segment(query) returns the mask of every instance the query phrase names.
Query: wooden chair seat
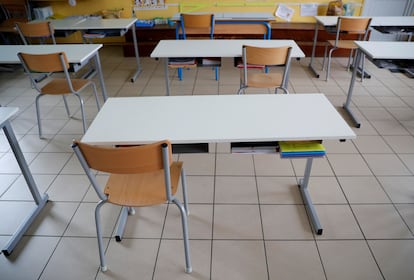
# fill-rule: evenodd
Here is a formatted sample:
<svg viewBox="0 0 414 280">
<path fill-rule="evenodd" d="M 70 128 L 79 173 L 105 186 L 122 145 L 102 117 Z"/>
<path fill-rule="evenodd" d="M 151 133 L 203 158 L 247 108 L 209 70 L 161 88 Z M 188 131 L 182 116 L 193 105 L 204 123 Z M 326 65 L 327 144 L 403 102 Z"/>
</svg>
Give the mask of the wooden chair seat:
<svg viewBox="0 0 414 280">
<path fill-rule="evenodd" d="M 104 193 L 108 196 L 108 202 L 118 205 L 125 206 L 136 207 L 154 205 L 165 203 L 167 200 L 165 189 L 164 172 L 165 171 L 161 170 L 156 172 L 135 174 L 111 174 L 105 187 Z M 171 194 L 175 195 L 177 191 L 183 162 L 175 162 L 170 166 L 171 182 Z"/>
<path fill-rule="evenodd" d="M 356 44 L 355 45 L 354 40 L 340 40 L 342 41 L 338 41 L 337 48 L 348 49 L 356 49 L 358 48 Z M 335 46 L 335 40 L 328 40 L 328 44 L 332 45 L 330 46 Z"/>
<path fill-rule="evenodd" d="M 44 94 L 59 95 L 64 94 L 68 94 L 72 93 L 72 92 L 68 84 L 68 81 L 64 78 L 55 78 L 52 80 L 47 84 L 41 88 L 41 93 Z M 73 89 L 77 92 L 82 90 L 84 87 L 88 86 L 91 82 L 90 80 L 82 79 L 71 79 Z"/>
<path fill-rule="evenodd" d="M 250 87 L 263 88 L 269 88 L 282 84 L 283 78 L 283 77 L 282 73 L 272 73 L 266 74 L 262 73 L 259 73 L 255 74 L 250 74 L 248 77 L 248 84 Z"/>
</svg>

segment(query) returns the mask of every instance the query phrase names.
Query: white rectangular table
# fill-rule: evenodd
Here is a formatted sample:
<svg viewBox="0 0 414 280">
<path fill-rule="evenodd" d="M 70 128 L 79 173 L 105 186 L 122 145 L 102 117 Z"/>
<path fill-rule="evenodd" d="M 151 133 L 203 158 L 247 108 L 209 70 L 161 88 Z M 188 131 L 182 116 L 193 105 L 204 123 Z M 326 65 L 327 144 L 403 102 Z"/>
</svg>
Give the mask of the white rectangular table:
<svg viewBox="0 0 414 280">
<path fill-rule="evenodd" d="M 131 29 L 133 40 L 135 54 L 137 66 L 135 73 L 131 76 L 131 81 L 134 82 L 142 70 L 139 55 L 137 39 L 135 30 L 135 26 L 136 18 L 103 19 L 93 18 L 84 18 L 74 19 L 68 18 L 70 19 L 53 20 L 49 20 L 56 31 L 80 31 L 83 33 L 90 31 L 107 33 L 113 36 L 124 36 L 129 29 Z"/>
<path fill-rule="evenodd" d="M 10 255 L 17 244 L 29 227 L 33 221 L 44 207 L 48 200 L 48 195 L 46 194 L 41 195 L 38 189 L 22 152 L 10 123 L 11 118 L 18 112 L 18 108 L 12 107 L 0 107 L 0 128 L 3 129 L 5 135 L 15 156 L 17 162 L 33 198 L 35 204 L 30 213 L 22 222 L 5 245 L 2 251 L 6 256 Z"/>
<path fill-rule="evenodd" d="M 292 47 L 291 56 L 293 58 L 301 58 L 306 56 L 294 40 L 221 40 L 217 40 L 161 40 L 157 45 L 149 57 L 164 59 L 165 76 L 167 95 L 170 95 L 170 89 L 168 73 L 168 58 L 205 57 L 242 57 L 242 49 L 243 45 L 247 45 L 263 47 L 273 47 L 290 46 Z"/>
<path fill-rule="evenodd" d="M 396 61 L 413 61 L 412 67 L 414 67 L 414 42 L 376 41 L 355 41 L 355 43 L 358 47 L 358 50 L 356 54 L 356 58 L 355 65 L 359 65 L 361 61 L 362 54 L 375 64 L 381 67 L 388 68 L 389 62 Z M 354 86 L 357 73 L 355 68 L 353 71 L 351 80 L 347 96 L 346 102 L 343 106 L 352 119 L 356 127 L 358 128 L 362 125 L 353 114 L 349 106 L 351 101 Z M 387 62 L 381 65 L 381 61 L 385 61 Z"/>
<path fill-rule="evenodd" d="M 194 96 L 174 96 L 111 98 L 105 103 L 82 138 L 82 142 L 95 145 L 122 145 L 145 144 L 161 140 L 168 139 L 174 144 L 229 143 L 251 142 L 252 144 L 265 141 L 327 140 L 339 140 L 352 139 L 357 136 L 323 94 L 300 94 L 278 95 L 216 95 Z M 304 176 L 299 185 L 306 206 L 314 229 L 317 234 L 322 234 L 322 228 L 311 200 L 307 189 L 312 165 L 312 158 L 308 158 Z"/>
<path fill-rule="evenodd" d="M 0 64 L 19 64 L 21 63 L 17 55 L 20 52 L 36 54 L 42 54 L 58 52 L 65 52 L 73 71 L 77 71 L 88 63 L 92 58 L 95 64 L 104 100 L 107 100 L 107 95 L 99 55 L 99 51 L 102 47 L 102 44 L 61 44 L 53 45 L 49 44 L 47 45 L 0 45 Z"/>
<path fill-rule="evenodd" d="M 377 27 L 384 31 L 391 30 L 396 27 L 403 29 L 412 28 L 414 27 L 414 16 L 373 16 L 371 21 L 370 26 L 374 28 Z M 314 38 L 311 57 L 309 65 L 309 69 L 314 73 L 315 77 L 319 78 L 319 73 L 314 69 L 313 65 L 313 61 L 314 61 L 317 42 L 319 28 L 322 27 L 326 29 L 332 27 L 336 27 L 338 16 L 315 16 L 316 23 L 315 25 Z"/>
</svg>

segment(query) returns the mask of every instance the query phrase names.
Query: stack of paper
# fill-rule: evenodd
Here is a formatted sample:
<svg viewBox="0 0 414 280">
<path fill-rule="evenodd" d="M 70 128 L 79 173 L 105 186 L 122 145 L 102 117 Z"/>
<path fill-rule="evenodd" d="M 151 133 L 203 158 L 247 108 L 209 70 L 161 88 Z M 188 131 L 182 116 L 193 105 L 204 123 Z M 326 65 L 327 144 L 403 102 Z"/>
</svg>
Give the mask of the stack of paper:
<svg viewBox="0 0 414 280">
<path fill-rule="evenodd" d="M 318 157 L 323 156 L 326 154 L 324 146 L 320 142 L 316 141 L 287 141 L 285 142 L 279 142 L 280 154 L 282 158 L 291 157 Z"/>
</svg>

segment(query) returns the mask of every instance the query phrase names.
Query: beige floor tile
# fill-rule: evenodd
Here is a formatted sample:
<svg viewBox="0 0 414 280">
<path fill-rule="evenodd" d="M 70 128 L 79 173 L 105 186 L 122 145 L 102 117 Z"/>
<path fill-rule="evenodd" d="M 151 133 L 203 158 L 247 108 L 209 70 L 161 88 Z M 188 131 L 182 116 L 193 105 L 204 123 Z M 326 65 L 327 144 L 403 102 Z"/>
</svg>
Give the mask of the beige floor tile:
<svg viewBox="0 0 414 280">
<path fill-rule="evenodd" d="M 329 163 L 325 157 L 321 158 L 317 158 L 313 159 L 311 174 L 311 176 L 332 176 L 334 175 L 332 169 L 329 164 Z M 303 177 L 307 160 L 305 159 L 291 159 L 292 163 L 294 167 L 295 173 L 297 177 Z"/>
<path fill-rule="evenodd" d="M 167 208 L 166 204 L 147 207 L 135 207 L 135 215 L 129 215 L 127 220 L 123 237 L 126 238 L 160 238 L 163 230 Z M 181 222 L 179 219 L 179 225 Z"/>
<path fill-rule="evenodd" d="M 266 241 L 266 252 L 269 271 L 269 278 L 272 279 L 288 280 L 293 279 L 301 279 L 316 280 L 325 279 L 324 272 L 319 256 L 319 254 L 314 241 L 301 241 Z"/>
<path fill-rule="evenodd" d="M 260 204 L 299 204 L 303 203 L 295 177 L 256 177 L 259 197 Z"/>
<path fill-rule="evenodd" d="M 380 176 L 394 176 L 407 175 L 411 175 L 411 173 L 403 163 L 396 155 L 392 154 L 365 154 L 363 156 L 367 163 L 369 167 L 375 175 Z"/>
<path fill-rule="evenodd" d="M 370 170 L 361 155 L 357 154 L 328 154 L 327 156 L 332 167 L 334 171 L 335 175 L 340 176 L 346 175 L 347 176 L 359 176 L 370 175 L 372 174 Z"/>
<path fill-rule="evenodd" d="M 96 203 L 82 203 L 77 210 L 68 227 L 63 236 L 84 237 L 96 237 L 96 233 L 95 220 L 94 216 Z M 115 225 L 120 212 L 120 207 L 108 203 L 102 207 L 100 213 L 102 224 L 102 236 L 106 237 L 110 237 L 116 225 Z"/>
<path fill-rule="evenodd" d="M 323 229 L 323 234 L 315 236 L 318 239 L 362 239 L 363 236 L 349 206 L 347 205 L 315 205 L 316 212 L 319 218 L 321 225 Z"/>
<path fill-rule="evenodd" d="M 33 209 L 34 209 L 35 205 L 32 201 L 0 201 L 0 213 L 8 213 L 5 215 L 0 215 L 0 234 L 5 235 L 12 235 L 30 214 Z"/>
<path fill-rule="evenodd" d="M 250 241 L 238 240 L 240 241 L 230 240 L 226 241 L 222 240 L 213 240 L 212 257 L 212 272 L 211 279 L 215 279 L 219 280 L 223 279 L 232 280 L 242 280 L 253 279 L 260 280 L 268 279 L 263 241 Z"/>
<path fill-rule="evenodd" d="M 90 238 L 68 237 L 63 237 L 59 242 L 40 278 L 39 279 L 45 280 L 60 279 L 64 280 L 75 279 L 94 279 L 99 269 L 99 257 L 96 238 Z M 104 239 L 105 248 L 108 240 Z"/>
<path fill-rule="evenodd" d="M 395 152 L 396 153 L 414 153 L 414 137 L 412 136 L 384 136 L 385 141 L 390 145 Z"/>
<path fill-rule="evenodd" d="M 88 190 L 90 183 L 86 175 L 58 175 L 53 182 L 47 192 L 52 200 L 57 201 L 76 201 L 80 202 L 83 198 Z"/>
<path fill-rule="evenodd" d="M 294 174 L 291 161 L 284 159 L 280 158 L 279 154 L 259 154 L 253 156 L 256 175 L 259 176 L 294 176 Z"/>
<path fill-rule="evenodd" d="M 7 153 L 0 157 L 0 174 L 20 174 L 21 170 L 13 153 Z M 37 155 L 37 153 L 23 153 L 26 162 L 29 166 L 29 170 L 30 168 L 30 164 L 34 159 Z M 32 170 L 31 169 L 32 173 L 36 173 Z"/>
<path fill-rule="evenodd" d="M 411 174 L 414 174 L 414 154 L 400 154 L 399 156 L 402 161 L 405 165 L 410 170 Z"/>
<path fill-rule="evenodd" d="M 358 150 L 362 153 L 391 153 L 393 152 L 390 147 L 384 140 L 381 136 L 359 136 L 352 142 L 354 142 Z"/>
<path fill-rule="evenodd" d="M 397 204 L 395 206 L 400 214 L 404 221 L 410 229 L 412 234 L 413 233 L 414 233 L 414 204 Z M 414 234 L 413 235 L 414 238 Z"/>
<path fill-rule="evenodd" d="M 28 200 L 30 201 L 34 199 L 28 187 L 28 185 L 23 175 L 20 175 L 11 185 L 1 198 L 3 200 Z M 41 195 L 47 191 L 51 184 L 54 179 L 55 179 L 56 175 L 41 175 L 33 174 L 33 178 L 38 189 Z M 2 180 L 6 175 L 4 175 L 0 177 Z M 13 175 L 9 175 L 10 176 L 14 177 Z M 7 183 L 7 178 L 5 178 Z"/>
<path fill-rule="evenodd" d="M 305 209 L 303 205 L 262 205 L 261 210 L 263 225 L 264 236 L 266 240 L 279 239 L 313 239 L 312 231 Z"/>
<path fill-rule="evenodd" d="M 254 175 L 254 168 L 253 159 L 252 155 L 242 154 L 217 154 L 216 171 L 216 175 L 225 175 L 250 176 Z"/>
<path fill-rule="evenodd" d="M 67 153 L 40 153 L 33 161 L 29 166 L 31 170 L 34 174 L 58 174 L 62 169 L 71 156 L 71 154 Z"/>
<path fill-rule="evenodd" d="M 414 203 L 414 188 L 413 190 L 414 178 L 411 176 L 398 176 L 382 177 L 382 176 L 377 178 L 389 196 L 393 203 Z"/>
<path fill-rule="evenodd" d="M 410 280 L 414 274 L 414 267 L 412 264 L 412 260 L 414 257 L 414 240 L 372 240 L 367 242 L 368 243 L 379 266 L 385 278 L 385 279 L 389 279 Z"/>
<path fill-rule="evenodd" d="M 38 279 L 47 263 L 59 240 L 59 237 L 45 237 L 35 236 L 33 237 L 23 237 L 11 255 L 7 257 L 4 255 L 0 255 L 0 266 L 2 279 L 29 280 L 33 279 Z M 8 240 L 9 237 L 5 236 L 0 236 L 0 243 L 5 244 Z"/>
<path fill-rule="evenodd" d="M 310 195 L 314 204 L 342 204 L 347 203 L 346 199 L 335 177 L 322 177 L 312 176 L 309 180 L 309 184 L 308 186 Z"/>
<path fill-rule="evenodd" d="M 139 276 L 139 279 L 148 280 L 152 279 L 157 256 L 157 253 L 160 241 L 159 239 L 124 239 L 120 242 L 116 242 L 115 240 L 111 240 L 105 255 L 108 269 L 105 273 L 99 272 L 96 279 L 133 279 Z M 122 262 L 118 260 L 122 258 Z"/>
<path fill-rule="evenodd" d="M 187 175 L 214 175 L 215 165 L 215 155 L 213 154 L 182 154 L 179 156 L 179 160 L 184 162 L 184 167 L 186 171 Z"/>
<path fill-rule="evenodd" d="M 323 141 L 323 144 L 328 154 L 335 153 L 347 153 L 345 154 L 352 153 L 358 153 L 358 151 L 352 141 L 349 140 L 344 142 L 338 141 L 329 140 L 327 141 Z"/>
<path fill-rule="evenodd" d="M 375 129 L 382 135 L 409 135 L 409 132 L 396 120 L 371 120 L 370 122 Z"/>
<path fill-rule="evenodd" d="M 214 212 L 213 237 L 215 239 L 262 239 L 263 237 L 260 219 L 259 206 L 257 205 L 214 205 Z"/>
<path fill-rule="evenodd" d="M 365 241 L 361 240 L 338 240 L 334 241 L 318 241 L 317 244 L 326 273 L 327 279 L 341 280 L 342 279 L 346 280 L 351 279 L 383 279 L 381 273 L 376 264 Z"/>
<path fill-rule="evenodd" d="M 189 204 L 188 228 L 189 234 L 189 239 L 212 239 L 213 212 L 213 204 L 206 205 L 202 204 Z M 168 212 L 164 228 L 163 237 L 167 239 L 173 238 L 178 239 L 182 239 L 183 237 L 181 218 L 179 210 L 176 206 L 171 204 L 168 209 Z"/>
<path fill-rule="evenodd" d="M 188 203 L 212 203 L 214 195 L 214 176 L 187 176 L 187 181 Z M 181 201 L 183 201 L 182 196 L 181 184 L 179 189 L 176 195 Z"/>
<path fill-rule="evenodd" d="M 380 205 L 351 205 L 352 209 L 364 234 L 367 239 L 398 239 L 411 238 L 413 237 L 407 226 L 401 218 L 394 206 L 390 204 L 384 204 Z"/>
<path fill-rule="evenodd" d="M 0 174 L 0 199 L 3 200 L 5 194 L 9 189 L 15 182 L 19 177 L 19 175 L 17 174 Z M 16 188 L 18 188 L 17 186 Z M 26 188 L 27 190 L 27 187 Z"/>
<path fill-rule="evenodd" d="M 153 280 L 154 279 L 160 280 L 165 279 L 210 279 L 211 247 L 211 241 L 203 240 L 190 240 L 190 256 L 192 264 L 192 270 L 191 274 L 185 273 L 185 265 L 183 243 L 181 240 L 163 240 L 162 239 Z"/>
<path fill-rule="evenodd" d="M 338 177 L 338 180 L 346 196 L 348 201 L 352 204 L 356 203 L 391 203 L 387 195 L 379 183 L 377 179 L 373 176 L 362 176 L 354 177 L 350 176 L 348 177 Z"/>
<path fill-rule="evenodd" d="M 243 203 L 258 204 L 258 198 L 255 178 L 251 176 L 250 177 L 244 176 L 217 176 L 215 183 L 215 203 Z"/>
</svg>

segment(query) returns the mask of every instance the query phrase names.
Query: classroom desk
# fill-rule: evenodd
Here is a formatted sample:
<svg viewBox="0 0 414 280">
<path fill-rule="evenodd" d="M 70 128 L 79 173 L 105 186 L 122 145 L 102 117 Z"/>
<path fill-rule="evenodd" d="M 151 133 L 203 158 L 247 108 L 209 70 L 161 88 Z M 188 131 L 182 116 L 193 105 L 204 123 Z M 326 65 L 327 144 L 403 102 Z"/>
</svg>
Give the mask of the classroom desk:
<svg viewBox="0 0 414 280">
<path fill-rule="evenodd" d="M 271 39 L 271 27 L 270 22 L 274 21 L 275 17 L 270 13 L 243 13 L 226 12 L 222 13 L 214 13 L 215 19 L 215 26 L 214 33 L 215 35 L 224 34 L 263 34 L 264 39 Z M 178 22 L 180 21 L 180 13 L 178 13 L 173 15 L 172 20 Z M 176 26 L 176 37 L 178 37 L 180 26 L 178 23 Z M 206 30 L 206 35 L 210 32 Z"/>
<path fill-rule="evenodd" d="M 103 98 L 106 102 L 107 96 L 99 55 L 99 49 L 102 48 L 102 44 L 61 44 L 53 45 L 49 44 L 47 45 L 0 45 L 0 64 L 19 64 L 21 63 L 17 55 L 19 52 L 23 52 L 37 54 L 41 54 L 59 52 L 65 52 L 72 69 L 70 70 L 75 72 L 84 67 L 92 58 L 96 66 L 102 92 Z"/>
<path fill-rule="evenodd" d="M 402 30 L 412 29 L 414 26 L 414 16 L 373 16 L 371 22 L 370 27 L 375 28 L 382 32 L 392 32 L 396 27 Z M 310 62 L 308 67 L 317 78 L 319 78 L 319 73 L 314 69 L 313 65 L 313 61 L 314 61 L 317 42 L 319 28 L 322 27 L 327 30 L 331 30 L 335 29 L 337 22 L 338 16 L 315 16 L 316 21 L 314 35 L 314 39 L 312 48 L 312 52 Z"/>
<path fill-rule="evenodd" d="M 196 57 L 200 58 L 205 57 L 231 57 L 229 58 L 238 57 L 242 57 L 242 49 L 243 45 L 248 45 L 264 47 L 269 47 L 292 46 L 291 58 L 298 58 L 305 57 L 303 52 L 293 40 L 262 40 L 258 39 L 256 40 L 161 40 L 151 54 L 150 57 L 164 59 L 165 76 L 167 95 L 170 95 L 170 85 L 168 72 L 168 58 L 175 57 L 179 58 L 192 57 Z"/>
<path fill-rule="evenodd" d="M 10 123 L 10 119 L 18 112 L 18 108 L 12 107 L 0 107 L 0 126 L 3 130 L 6 137 L 15 156 L 24 178 L 33 197 L 35 204 L 34 208 L 31 210 L 30 215 L 26 217 L 6 244 L 2 250 L 2 251 L 6 256 L 10 255 L 17 244 L 29 227 L 33 221 L 38 215 L 48 201 L 48 195 L 46 194 L 41 195 L 36 185 L 20 147 Z"/>
<path fill-rule="evenodd" d="M 258 142 L 269 141 L 322 140 L 335 140 L 354 139 L 356 135 L 333 106 L 323 94 L 292 94 L 286 95 L 260 94 L 258 95 L 222 95 L 137 97 L 111 98 L 104 104 L 82 138 L 82 142 L 94 145 L 123 145 L 146 144 L 165 139 L 169 139 L 173 145 L 194 145 L 199 144 L 205 147 L 210 143 L 232 143 L 249 142 L 253 145 Z M 313 160 L 310 156 L 307 160 L 304 176 L 300 181 L 299 186 L 314 229 L 317 234 L 322 234 L 322 228 L 308 192 L 308 184 Z"/>
<path fill-rule="evenodd" d="M 358 47 L 356 58 L 355 65 L 359 65 L 363 54 L 376 65 L 381 68 L 387 68 L 394 67 L 394 63 L 405 63 L 414 67 L 414 42 L 376 41 L 355 41 L 355 43 Z M 349 106 L 351 101 L 354 86 L 357 73 L 356 74 L 356 66 L 353 70 L 352 76 L 348 92 L 346 102 L 343 107 L 350 116 L 356 127 L 358 128 L 362 125 L 353 114 Z"/>
<path fill-rule="evenodd" d="M 131 78 L 131 82 L 134 82 L 138 76 L 142 71 L 142 69 L 139 56 L 137 39 L 135 30 L 135 26 L 136 18 L 107 19 L 89 18 L 74 19 L 70 18 L 68 19 L 54 20 L 50 20 L 51 23 L 55 31 L 65 32 L 69 32 L 80 31 L 84 34 L 87 32 L 108 34 L 106 36 L 124 36 L 129 29 L 131 29 L 132 34 L 137 67 L 135 72 Z"/>
</svg>

